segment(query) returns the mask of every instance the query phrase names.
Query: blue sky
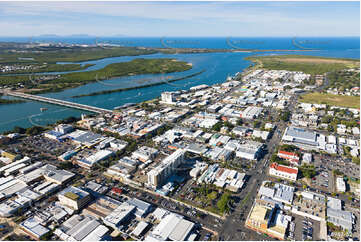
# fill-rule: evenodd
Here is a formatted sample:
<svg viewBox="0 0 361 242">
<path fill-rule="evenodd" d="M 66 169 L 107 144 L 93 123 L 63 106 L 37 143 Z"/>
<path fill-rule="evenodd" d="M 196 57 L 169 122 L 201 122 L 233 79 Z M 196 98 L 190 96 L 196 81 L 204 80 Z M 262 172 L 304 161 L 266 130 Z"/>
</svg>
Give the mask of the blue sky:
<svg viewBox="0 0 361 242">
<path fill-rule="evenodd" d="M 220 37 L 229 36 L 312 36 L 316 37 L 323 36 L 360 36 L 360 2 L 354 2 L 0 2 L 0 36 L 34 36 L 48 34 L 66 35 L 79 34 L 87 34 L 95 36 L 162 36 L 216 36 Z"/>
</svg>

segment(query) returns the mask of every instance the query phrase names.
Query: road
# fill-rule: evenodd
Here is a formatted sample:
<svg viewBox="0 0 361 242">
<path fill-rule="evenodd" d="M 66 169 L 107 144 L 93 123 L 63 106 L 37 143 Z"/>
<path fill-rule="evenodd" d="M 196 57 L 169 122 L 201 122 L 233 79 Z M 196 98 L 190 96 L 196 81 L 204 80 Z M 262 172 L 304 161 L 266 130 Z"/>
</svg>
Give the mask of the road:
<svg viewBox="0 0 361 242">
<path fill-rule="evenodd" d="M 232 212 L 227 218 L 223 226 L 219 235 L 219 240 L 273 240 L 271 238 L 253 231 L 245 227 L 245 221 L 260 187 L 261 183 L 267 178 L 267 172 L 269 164 L 269 159 L 280 142 L 282 135 L 284 131 L 287 126 L 285 122 L 280 121 L 274 132 L 272 138 L 266 143 L 268 151 L 266 155 L 259 161 L 254 169 L 246 174 L 250 177 L 247 183 L 240 196 L 241 200 L 236 206 L 236 207 Z"/>
</svg>

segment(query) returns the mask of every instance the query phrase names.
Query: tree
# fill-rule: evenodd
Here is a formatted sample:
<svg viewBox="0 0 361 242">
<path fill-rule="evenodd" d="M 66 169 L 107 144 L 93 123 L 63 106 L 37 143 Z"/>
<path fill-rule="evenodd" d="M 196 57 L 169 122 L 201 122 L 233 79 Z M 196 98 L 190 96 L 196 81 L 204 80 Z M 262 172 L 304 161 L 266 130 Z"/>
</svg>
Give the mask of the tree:
<svg viewBox="0 0 361 242">
<path fill-rule="evenodd" d="M 233 129 L 234 127 L 235 126 L 231 123 L 227 121 L 225 123 L 224 121 L 224 126 L 228 127 L 229 129 Z"/>
<path fill-rule="evenodd" d="M 220 131 L 220 130 L 222 126 L 222 124 L 223 123 L 220 122 L 216 123 L 214 126 L 213 124 L 212 130 L 217 131 L 217 132 Z"/>
<path fill-rule="evenodd" d="M 241 126 L 243 124 L 243 120 L 241 118 L 237 120 L 237 125 Z"/>
<path fill-rule="evenodd" d="M 289 120 L 291 116 L 291 112 L 287 110 L 288 111 L 281 112 L 280 115 L 280 119 L 285 122 L 289 121 Z"/>
<path fill-rule="evenodd" d="M 253 123 L 253 127 L 255 128 L 259 128 L 261 126 L 262 122 L 258 120 L 255 120 Z"/>
<path fill-rule="evenodd" d="M 228 204 L 230 200 L 230 195 L 227 191 L 226 193 L 223 193 L 221 197 L 217 203 L 217 206 L 220 212 L 223 213 L 229 210 Z"/>
<path fill-rule="evenodd" d="M 35 126 L 31 127 L 27 129 L 26 130 L 26 134 L 29 135 L 37 135 L 44 131 L 44 128 L 39 126 Z"/>
<path fill-rule="evenodd" d="M 360 165 L 360 157 L 352 157 L 352 162 L 358 165 Z"/>
<path fill-rule="evenodd" d="M 27 130 L 19 126 L 15 126 L 13 130 L 15 133 L 24 134 L 26 131 Z"/>
</svg>

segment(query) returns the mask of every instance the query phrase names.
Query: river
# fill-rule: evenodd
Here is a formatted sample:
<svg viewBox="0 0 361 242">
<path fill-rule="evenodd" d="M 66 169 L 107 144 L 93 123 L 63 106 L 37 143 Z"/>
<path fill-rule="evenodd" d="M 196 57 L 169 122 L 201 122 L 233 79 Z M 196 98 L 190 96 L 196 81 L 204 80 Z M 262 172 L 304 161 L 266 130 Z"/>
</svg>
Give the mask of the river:
<svg viewBox="0 0 361 242">
<path fill-rule="evenodd" d="M 94 64 L 93 66 L 81 71 L 96 70 L 102 68 L 107 65 L 113 63 L 128 61 L 138 58 L 171 58 L 192 63 L 193 68 L 191 70 L 175 73 L 163 74 L 140 75 L 128 77 L 113 78 L 109 80 L 87 84 L 76 88 L 70 89 L 55 93 L 40 94 L 41 95 L 109 109 L 128 103 L 136 103 L 152 99 L 158 97 L 163 91 L 170 91 L 188 89 L 192 86 L 203 84 L 211 85 L 224 82 L 228 75 L 232 75 L 245 69 L 252 63 L 243 59 L 251 55 L 266 53 L 245 53 L 237 52 L 235 53 L 210 53 L 188 54 L 159 54 L 106 58 L 92 61 L 80 62 L 83 64 Z M 4 105 L 0 105 L 0 132 L 11 130 L 16 126 L 27 127 L 34 125 L 46 125 L 71 116 L 79 117 L 84 111 L 53 105 L 38 102 L 28 101 L 24 103 Z M 75 98 L 73 96 L 105 90 L 117 89 L 121 88 L 138 86 L 185 76 L 202 70 L 206 71 L 194 77 L 170 83 L 120 92 L 106 94 L 95 96 L 87 96 Z M 308 52 L 291 52 L 291 54 L 301 54 L 330 57 L 347 58 L 355 58 L 359 59 L 359 50 L 355 49 L 351 50 L 345 48 L 343 49 L 324 50 Z M 286 52 L 268 52 L 265 54 L 290 54 Z M 42 112 L 40 111 L 41 106 L 49 110 Z M 4 97 L 11 99 L 13 97 Z"/>
</svg>

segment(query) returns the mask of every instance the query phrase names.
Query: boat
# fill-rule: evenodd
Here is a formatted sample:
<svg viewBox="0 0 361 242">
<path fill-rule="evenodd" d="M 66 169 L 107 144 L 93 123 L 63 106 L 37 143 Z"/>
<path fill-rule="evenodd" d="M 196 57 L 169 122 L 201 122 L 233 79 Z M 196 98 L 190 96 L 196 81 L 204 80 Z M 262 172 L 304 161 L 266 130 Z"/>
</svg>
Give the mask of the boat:
<svg viewBox="0 0 361 242">
<path fill-rule="evenodd" d="M 48 110 L 48 108 L 41 107 L 43 108 L 40 108 L 41 113 L 42 112 Z"/>
</svg>

